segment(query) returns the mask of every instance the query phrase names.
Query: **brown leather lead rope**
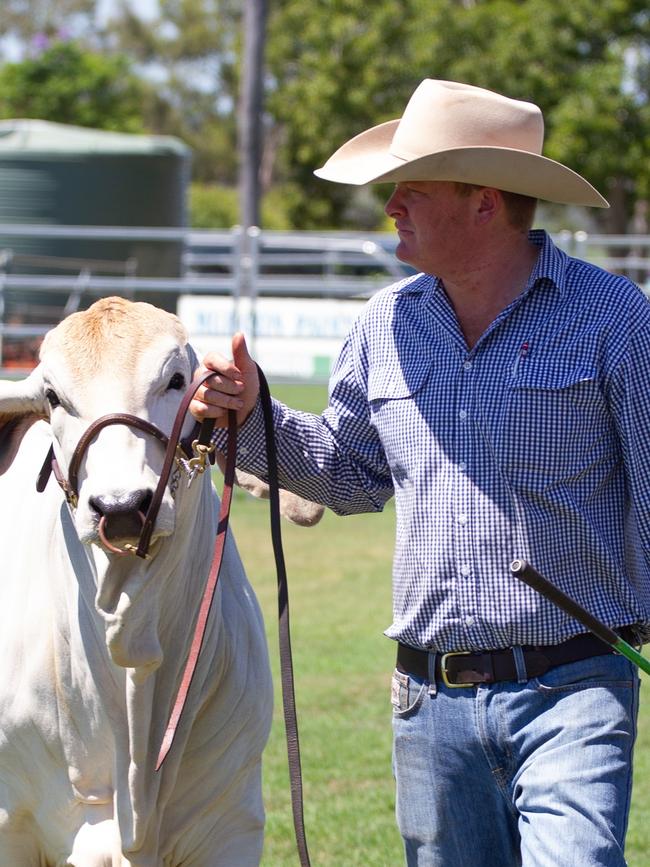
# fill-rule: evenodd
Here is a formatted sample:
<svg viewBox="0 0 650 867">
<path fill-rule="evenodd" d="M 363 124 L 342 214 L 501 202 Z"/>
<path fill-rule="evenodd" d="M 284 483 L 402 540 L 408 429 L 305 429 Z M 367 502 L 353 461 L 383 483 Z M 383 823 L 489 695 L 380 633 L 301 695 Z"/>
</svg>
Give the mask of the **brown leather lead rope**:
<svg viewBox="0 0 650 867">
<path fill-rule="evenodd" d="M 302 776 L 295 697 L 290 631 L 288 584 L 282 545 L 279 500 L 279 484 L 271 399 L 268 384 L 261 368 L 257 366 L 260 383 L 260 395 L 264 419 L 268 474 L 272 542 L 276 567 L 278 591 L 279 642 L 282 692 L 294 828 L 301 867 L 311 867 L 304 823 Z"/>
<path fill-rule="evenodd" d="M 196 376 L 185 393 L 178 409 L 166 451 L 158 485 L 153 495 L 141 533 L 136 554 L 141 557 L 145 557 L 148 549 L 151 537 L 167 483 L 176 455 L 176 446 L 179 441 L 186 414 L 192 399 L 200 386 L 212 375 L 212 370 Z M 214 426 L 214 419 L 206 419 L 201 426 L 201 441 L 206 435 L 208 443 Z M 236 451 L 234 445 L 232 451 Z"/>
<path fill-rule="evenodd" d="M 268 469 L 271 533 L 277 577 L 281 680 L 294 830 L 301 867 L 311 867 L 304 823 L 303 792 L 290 634 L 288 584 L 282 545 L 278 474 L 270 393 L 265 376 L 258 365 L 260 384 L 260 397 L 263 410 Z M 213 597 L 215 593 L 224 552 L 235 472 L 237 427 L 235 414 L 231 409 L 228 413 L 228 433 L 223 494 L 213 557 L 186 666 L 157 758 L 156 770 L 160 769 L 171 748 L 177 728 L 187 697 L 198 659 Z"/>
<path fill-rule="evenodd" d="M 235 411 L 228 410 L 228 434 L 226 464 L 224 475 L 224 484 L 212 562 L 200 606 L 194 633 L 184 672 L 159 752 L 156 765 L 156 772 L 160 769 L 172 745 L 177 727 L 184 707 L 199 657 L 211 606 L 216 589 L 225 549 L 235 472 L 237 427 Z"/>
</svg>

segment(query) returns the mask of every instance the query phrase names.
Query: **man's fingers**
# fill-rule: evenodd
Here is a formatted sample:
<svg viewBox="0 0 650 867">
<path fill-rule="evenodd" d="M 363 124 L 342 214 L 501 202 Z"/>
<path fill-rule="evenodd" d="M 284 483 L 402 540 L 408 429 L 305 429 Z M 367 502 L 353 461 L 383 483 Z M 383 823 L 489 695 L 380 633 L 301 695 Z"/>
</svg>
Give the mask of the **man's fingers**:
<svg viewBox="0 0 650 867">
<path fill-rule="evenodd" d="M 240 394 L 244 387 L 242 380 L 234 380 L 220 374 L 216 373 L 205 381 L 203 385 L 197 390 L 197 395 L 204 398 L 208 403 L 212 403 L 220 395 L 231 395 L 236 396 Z"/>
<path fill-rule="evenodd" d="M 229 360 L 218 353 L 208 353 L 203 360 L 201 370 L 214 372 L 198 390 L 190 406 L 191 413 L 196 419 L 213 418 L 218 426 L 225 426 L 227 422 L 227 412 L 230 408 L 238 413 L 238 423 L 242 424 L 256 403 L 259 384 L 256 364 L 249 354 L 243 334 L 238 332 L 232 339 L 233 360 Z"/>
</svg>

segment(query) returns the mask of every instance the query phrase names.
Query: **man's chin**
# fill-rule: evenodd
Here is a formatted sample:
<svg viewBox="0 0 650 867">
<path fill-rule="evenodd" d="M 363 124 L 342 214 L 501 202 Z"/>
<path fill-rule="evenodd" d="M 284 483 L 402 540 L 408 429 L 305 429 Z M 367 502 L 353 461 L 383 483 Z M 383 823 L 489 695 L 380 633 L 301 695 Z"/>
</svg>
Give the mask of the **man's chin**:
<svg viewBox="0 0 650 867">
<path fill-rule="evenodd" d="M 400 261 L 417 269 L 417 266 L 415 262 L 413 253 L 409 251 L 407 244 L 401 239 L 397 246 L 394 254 Z"/>
</svg>

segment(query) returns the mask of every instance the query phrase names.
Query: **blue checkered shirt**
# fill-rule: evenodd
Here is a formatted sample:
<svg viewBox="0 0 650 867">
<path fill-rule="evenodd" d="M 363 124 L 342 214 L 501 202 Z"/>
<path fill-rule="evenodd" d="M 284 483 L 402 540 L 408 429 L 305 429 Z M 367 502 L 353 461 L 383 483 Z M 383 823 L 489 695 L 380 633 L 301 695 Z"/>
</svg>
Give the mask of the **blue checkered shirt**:
<svg viewBox="0 0 650 867">
<path fill-rule="evenodd" d="M 331 379 L 329 407 L 319 416 L 302 413 L 273 402 L 281 485 L 343 514 L 381 510 L 389 497 L 396 496 L 396 537 L 393 576 L 393 621 L 385 634 L 408 645 L 440 651 L 494 649 L 521 644 L 555 644 L 585 630 L 575 620 L 510 575 L 510 561 L 521 557 L 612 628 L 634 623 L 643 639 L 650 639 L 650 306 L 635 284 L 560 252 L 544 232 L 533 231 L 529 238 L 542 249 L 525 290 L 501 313 L 470 351 L 439 279 L 419 273 L 384 290 L 371 299 L 346 340 Z M 241 429 L 239 465 L 260 476 L 267 471 L 259 406 Z"/>
</svg>

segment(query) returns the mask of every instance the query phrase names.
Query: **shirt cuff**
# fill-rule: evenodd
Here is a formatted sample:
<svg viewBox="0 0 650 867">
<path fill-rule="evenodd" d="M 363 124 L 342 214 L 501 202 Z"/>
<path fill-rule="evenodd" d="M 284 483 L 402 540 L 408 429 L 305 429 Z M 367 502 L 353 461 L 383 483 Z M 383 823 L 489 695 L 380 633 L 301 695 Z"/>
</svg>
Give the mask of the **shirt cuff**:
<svg viewBox="0 0 650 867">
<path fill-rule="evenodd" d="M 253 409 L 237 433 L 237 454 L 236 463 L 237 467 L 259 476 L 266 473 L 265 434 L 265 424 L 261 400 L 259 397 Z M 218 450 L 225 454 L 227 450 L 228 433 L 227 428 L 217 428 L 214 433 L 212 439 Z"/>
</svg>

